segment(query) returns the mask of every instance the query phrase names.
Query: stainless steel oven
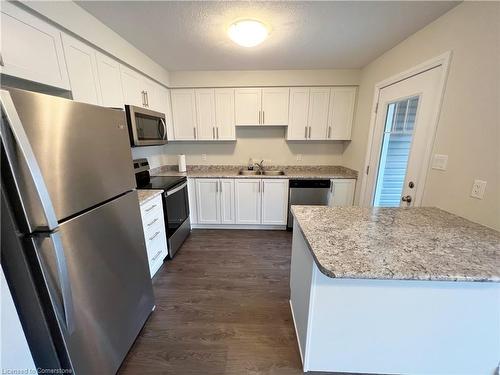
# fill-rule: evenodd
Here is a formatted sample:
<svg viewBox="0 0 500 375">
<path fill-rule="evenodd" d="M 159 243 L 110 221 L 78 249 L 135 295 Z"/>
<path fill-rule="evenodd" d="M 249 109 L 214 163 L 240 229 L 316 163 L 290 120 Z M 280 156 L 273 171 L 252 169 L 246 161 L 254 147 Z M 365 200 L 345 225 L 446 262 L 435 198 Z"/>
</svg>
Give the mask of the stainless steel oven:
<svg viewBox="0 0 500 375">
<path fill-rule="evenodd" d="M 167 143 L 167 128 L 165 114 L 136 106 L 127 105 L 125 106 L 131 145 L 134 147 L 145 146 L 162 145 Z"/>
</svg>

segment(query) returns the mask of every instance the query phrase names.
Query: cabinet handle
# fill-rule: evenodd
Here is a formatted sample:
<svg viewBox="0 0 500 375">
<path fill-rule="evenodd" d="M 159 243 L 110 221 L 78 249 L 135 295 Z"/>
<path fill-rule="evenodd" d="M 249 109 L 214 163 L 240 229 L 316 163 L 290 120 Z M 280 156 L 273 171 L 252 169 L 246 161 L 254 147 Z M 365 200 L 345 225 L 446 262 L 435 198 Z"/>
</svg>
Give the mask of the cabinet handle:
<svg viewBox="0 0 500 375">
<path fill-rule="evenodd" d="M 219 180 L 220 188 L 219 190 L 221 194 L 222 192 L 222 181 Z"/>
<path fill-rule="evenodd" d="M 154 240 L 152 239 L 156 238 L 157 235 L 161 233 L 158 231 L 153 235 L 153 236 L 149 238 L 149 241 Z"/>
<path fill-rule="evenodd" d="M 259 121 L 258 121 L 260 125 L 261 123 L 261 112 L 259 109 Z"/>
<path fill-rule="evenodd" d="M 158 221 L 158 218 L 156 218 L 149 223 L 146 225 L 149 227 L 154 224 L 154 223 Z"/>
<path fill-rule="evenodd" d="M 219 191 L 219 184 L 217 180 L 216 185 L 216 193 L 220 192 Z"/>
<path fill-rule="evenodd" d="M 3 56 L 0 52 L 0 66 L 5 66 L 4 63 Z"/>
<path fill-rule="evenodd" d="M 309 127 L 305 126 L 305 133 L 304 138 L 308 139 L 307 138 L 307 134 L 308 128 Z"/>
<path fill-rule="evenodd" d="M 150 212 L 152 209 L 156 207 L 156 204 L 155 204 L 150 207 L 144 210 L 147 212 Z"/>
<path fill-rule="evenodd" d="M 160 256 L 162 251 L 160 250 L 152 259 L 152 261 L 154 261 Z"/>
<path fill-rule="evenodd" d="M 146 90 L 146 105 L 149 109 L 149 94 Z"/>
<path fill-rule="evenodd" d="M 327 138 L 330 138 L 331 136 L 331 126 L 329 126 L 328 130 L 328 134 Z"/>
<path fill-rule="evenodd" d="M 143 89 L 143 91 L 141 91 L 142 99 L 142 103 L 143 107 L 146 107 L 146 93 Z"/>
<path fill-rule="evenodd" d="M 262 187 L 262 193 L 264 193 L 265 185 L 264 181 L 261 181 Z"/>
<path fill-rule="evenodd" d="M 217 125 L 216 130 L 216 139 L 219 139 L 219 129 Z"/>
<path fill-rule="evenodd" d="M 261 183 L 259 180 L 258 189 L 259 194 L 261 191 Z"/>
<path fill-rule="evenodd" d="M 262 124 L 265 124 L 265 112 L 263 109 L 262 114 Z"/>
<path fill-rule="evenodd" d="M 215 128 L 213 125 L 213 139 L 215 139 Z"/>
<path fill-rule="evenodd" d="M 311 139 L 311 128 L 309 125 L 309 139 Z"/>
<path fill-rule="evenodd" d="M 193 127 L 194 140 L 195 139 L 197 138 L 196 127 Z"/>
</svg>

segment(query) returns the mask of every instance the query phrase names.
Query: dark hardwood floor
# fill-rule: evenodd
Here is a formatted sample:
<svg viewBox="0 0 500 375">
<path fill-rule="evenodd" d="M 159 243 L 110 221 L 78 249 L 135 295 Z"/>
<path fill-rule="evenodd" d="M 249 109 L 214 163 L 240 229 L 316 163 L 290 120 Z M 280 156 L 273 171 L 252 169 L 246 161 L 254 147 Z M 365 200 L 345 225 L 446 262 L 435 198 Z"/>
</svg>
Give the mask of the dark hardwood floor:
<svg viewBox="0 0 500 375">
<path fill-rule="evenodd" d="M 291 233 L 284 231 L 194 230 L 173 261 L 166 262 L 153 279 L 156 307 L 121 367 L 119 374 L 174 374 L 178 375 L 203 374 L 302 374 L 301 363 L 289 306 L 289 272 L 291 248 Z"/>
</svg>

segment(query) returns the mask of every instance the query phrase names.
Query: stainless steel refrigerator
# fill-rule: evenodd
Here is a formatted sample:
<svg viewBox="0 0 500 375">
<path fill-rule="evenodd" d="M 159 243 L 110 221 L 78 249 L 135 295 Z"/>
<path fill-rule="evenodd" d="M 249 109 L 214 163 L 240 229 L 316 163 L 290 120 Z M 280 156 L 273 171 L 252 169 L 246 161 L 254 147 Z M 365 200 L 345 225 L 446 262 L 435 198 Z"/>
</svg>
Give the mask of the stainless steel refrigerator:
<svg viewBox="0 0 500 375">
<path fill-rule="evenodd" d="M 154 301 L 140 214 L 125 116 L 124 112 L 16 89 L 1 90 L 2 121 L 1 126 L 1 222 L 1 261 L 37 368 L 69 368 L 76 374 L 112 374 L 116 372 L 154 307 Z"/>
</svg>

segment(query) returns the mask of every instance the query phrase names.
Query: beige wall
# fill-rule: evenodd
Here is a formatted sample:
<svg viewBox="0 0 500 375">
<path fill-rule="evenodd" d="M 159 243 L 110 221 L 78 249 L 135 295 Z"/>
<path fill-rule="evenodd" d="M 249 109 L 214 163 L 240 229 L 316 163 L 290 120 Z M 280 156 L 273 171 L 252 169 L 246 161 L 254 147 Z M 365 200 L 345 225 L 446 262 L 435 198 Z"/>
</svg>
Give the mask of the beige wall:
<svg viewBox="0 0 500 375">
<path fill-rule="evenodd" d="M 134 158 L 147 157 L 152 167 L 168 164 L 177 164 L 177 154 L 186 154 L 187 164 L 214 164 L 237 165 L 246 164 L 251 156 L 256 162 L 264 159 L 266 164 L 295 165 L 314 165 L 329 164 L 340 165 L 342 161 L 343 142 L 289 142 L 285 140 L 285 127 L 258 128 L 244 127 L 237 127 L 236 133 L 237 141 L 219 142 L 172 142 L 164 146 L 137 148 L 132 151 Z M 302 160 L 297 162 L 297 155 L 302 155 Z M 206 154 L 206 160 L 202 160 L 202 154 Z"/>
<path fill-rule="evenodd" d="M 345 166 L 358 170 L 364 169 L 364 164 L 374 87 L 376 83 L 447 51 L 453 52 L 433 153 L 445 154 L 449 156 L 447 171 L 429 170 L 423 201 L 424 206 L 436 206 L 469 219 L 500 230 L 500 77 L 500 3 L 464 2 L 395 47 L 365 67 L 362 72 L 357 109 L 351 144 L 347 145 L 342 160 Z M 488 181 L 484 200 L 470 198 L 472 182 L 476 178 Z M 361 184 L 357 184 L 358 189 L 355 201 L 359 202 L 359 188 Z"/>
</svg>

